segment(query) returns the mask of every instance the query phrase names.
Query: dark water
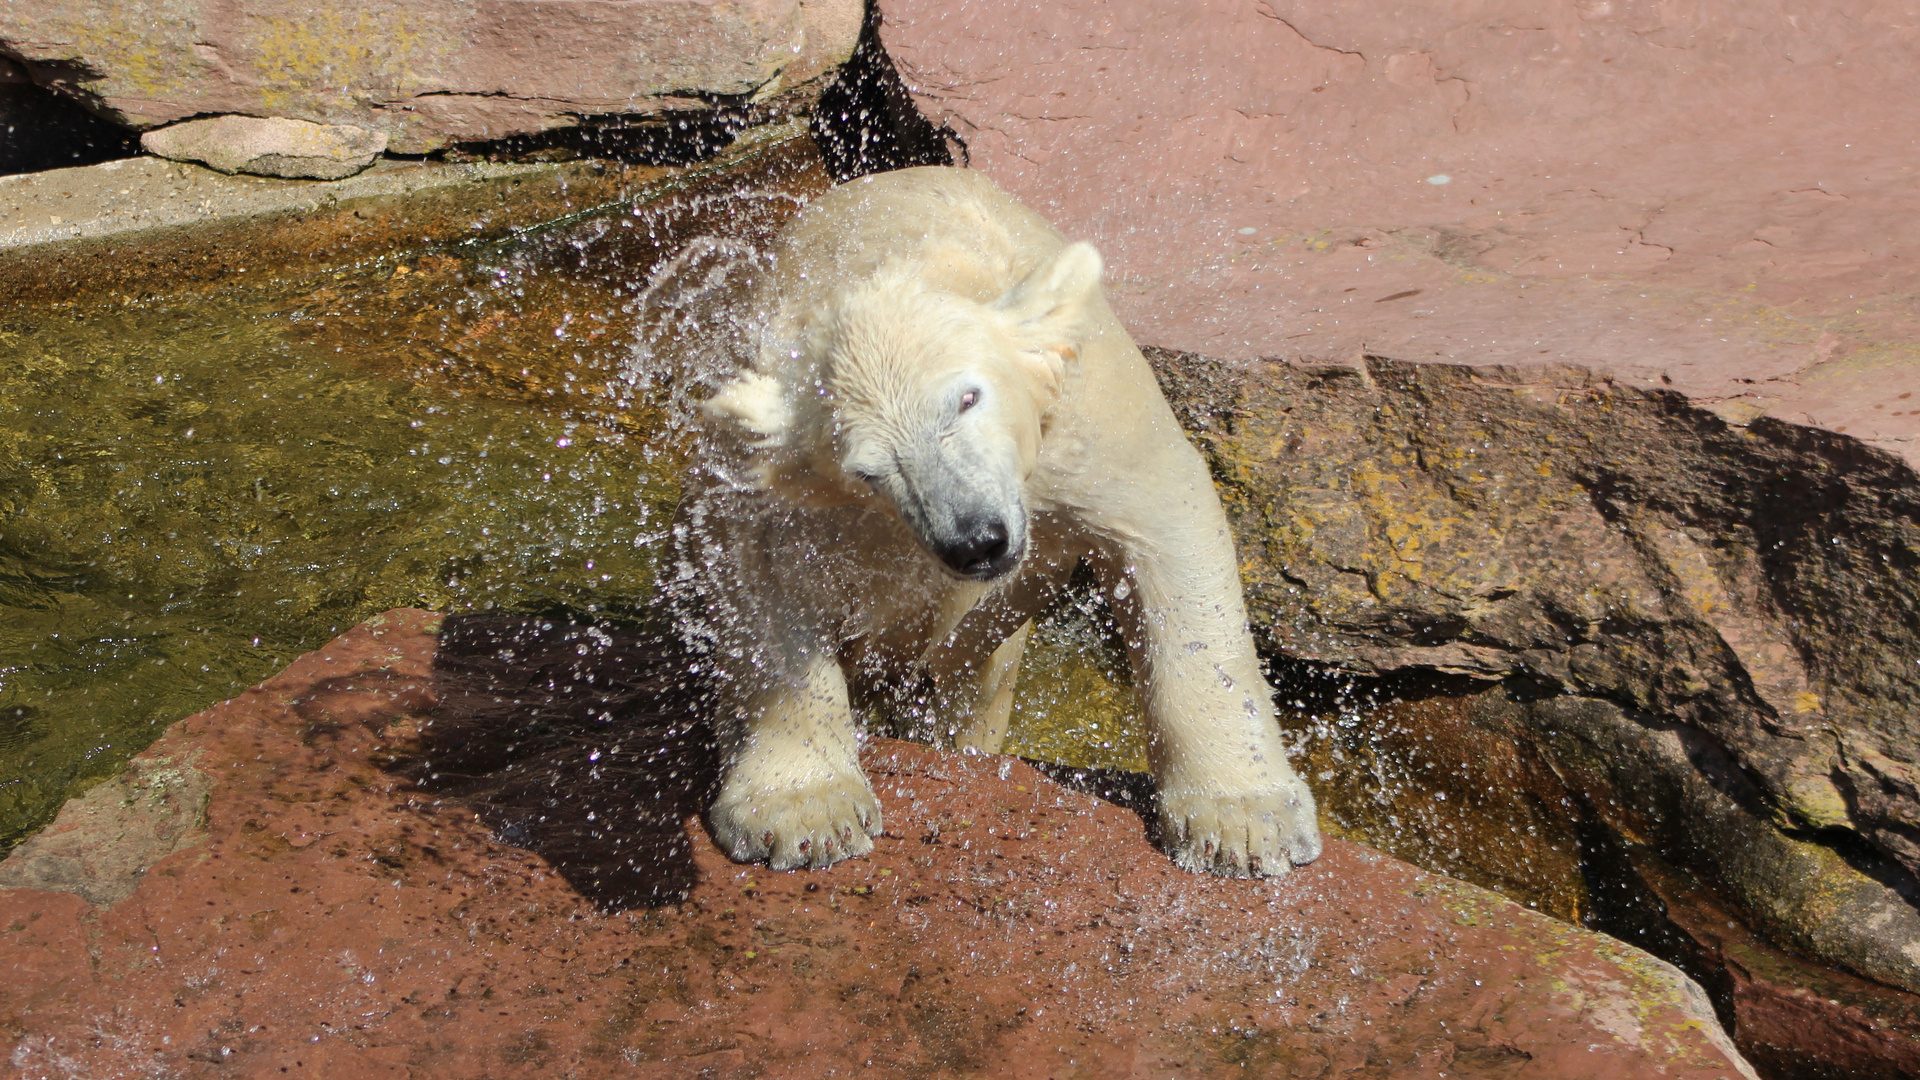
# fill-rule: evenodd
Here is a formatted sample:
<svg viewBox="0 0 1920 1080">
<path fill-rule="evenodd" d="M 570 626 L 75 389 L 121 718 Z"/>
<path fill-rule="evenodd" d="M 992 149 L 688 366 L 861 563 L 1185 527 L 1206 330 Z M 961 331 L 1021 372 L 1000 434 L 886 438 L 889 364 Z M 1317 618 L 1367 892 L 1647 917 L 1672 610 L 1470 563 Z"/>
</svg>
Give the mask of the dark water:
<svg viewBox="0 0 1920 1080">
<path fill-rule="evenodd" d="M 588 610 L 637 602 L 649 591 L 657 532 L 675 497 L 674 468 L 635 451 L 636 435 L 571 396 L 507 395 L 477 379 L 432 379 L 339 350 L 310 294 L 298 307 L 247 297 L 201 300 L 175 308 L 12 315 L 0 329 L 0 506 L 0 845 L 13 843 L 80 781 L 106 773 L 156 735 L 158 727 L 237 691 L 367 615 L 398 605 L 460 610 L 553 604 Z M 427 367 L 434 358 L 421 342 L 390 349 Z"/>
</svg>

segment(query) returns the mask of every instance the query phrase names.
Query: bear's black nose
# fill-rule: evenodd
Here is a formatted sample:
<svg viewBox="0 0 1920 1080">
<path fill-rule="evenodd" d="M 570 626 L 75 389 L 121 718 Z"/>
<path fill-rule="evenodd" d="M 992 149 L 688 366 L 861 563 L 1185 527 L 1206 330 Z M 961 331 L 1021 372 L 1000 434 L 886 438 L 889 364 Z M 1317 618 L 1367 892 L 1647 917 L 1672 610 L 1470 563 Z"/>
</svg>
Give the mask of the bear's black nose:
<svg viewBox="0 0 1920 1080">
<path fill-rule="evenodd" d="M 995 576 L 1001 569 L 1009 548 L 1009 532 L 1003 521 L 992 520 L 968 524 L 957 541 L 941 553 L 943 560 L 956 571 L 970 577 L 983 578 Z"/>
</svg>

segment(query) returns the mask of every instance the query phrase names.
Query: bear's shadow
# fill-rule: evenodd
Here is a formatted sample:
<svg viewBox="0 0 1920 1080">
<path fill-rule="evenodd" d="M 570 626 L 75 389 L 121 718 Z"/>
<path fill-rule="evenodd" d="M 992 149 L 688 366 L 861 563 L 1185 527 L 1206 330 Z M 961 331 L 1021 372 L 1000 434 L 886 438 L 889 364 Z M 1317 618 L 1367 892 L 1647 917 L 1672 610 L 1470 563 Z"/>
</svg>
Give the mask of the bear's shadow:
<svg viewBox="0 0 1920 1080">
<path fill-rule="evenodd" d="M 609 912 L 671 903 L 683 898 L 697 876 L 686 827 L 710 799 L 718 772 L 709 716 L 710 685 L 672 632 L 658 625 L 579 621 L 562 616 L 480 614 L 447 617 L 432 665 L 436 705 L 418 753 L 395 767 L 421 790 L 468 805 L 501 842 L 531 850 L 545 859 L 585 898 Z"/>
<path fill-rule="evenodd" d="M 702 813 L 718 785 L 718 763 L 711 720 L 714 683 L 664 622 L 586 621 L 563 615 L 483 614 L 446 617 L 431 668 L 436 704 L 417 752 L 392 767 L 422 791 L 469 806 L 499 841 L 540 854 L 583 897 L 608 913 L 682 900 L 698 877 L 687 828 L 690 819 Z M 1152 823 L 1152 780 L 1142 775 L 1029 761 L 1057 782 L 1125 807 Z"/>
</svg>

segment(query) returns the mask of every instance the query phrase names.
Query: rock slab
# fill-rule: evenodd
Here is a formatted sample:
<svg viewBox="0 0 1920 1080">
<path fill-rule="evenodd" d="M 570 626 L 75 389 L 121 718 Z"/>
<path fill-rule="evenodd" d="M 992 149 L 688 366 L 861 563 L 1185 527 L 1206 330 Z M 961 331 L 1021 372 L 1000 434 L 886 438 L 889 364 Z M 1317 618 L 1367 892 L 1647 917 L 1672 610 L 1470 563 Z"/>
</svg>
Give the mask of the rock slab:
<svg viewBox="0 0 1920 1080">
<path fill-rule="evenodd" d="M 1741 423 L 1759 414 L 1843 431 L 1920 463 L 1920 407 L 1900 395 L 1920 391 L 1919 220 L 1911 137 L 1920 119 L 1907 62 L 1920 31 L 1904 7 L 1857 0 L 1807 10 L 1793 0 L 1709 0 L 1680 9 L 1640 0 L 1555 0 L 1521 7 L 1465 1 L 1332 5 L 1279 1 L 1117 6 L 1090 0 L 1008 4 L 978 0 L 881 0 L 883 40 L 926 114 L 964 138 L 972 165 L 1106 255 L 1115 307 L 1140 341 L 1224 359 L 1376 356 L 1473 364 L 1570 363 L 1710 402 Z"/>
<path fill-rule="evenodd" d="M 338 180 L 366 169 L 387 148 L 387 133 L 349 125 L 330 125 L 283 118 L 265 118 L 230 115 L 178 123 L 142 134 L 140 145 L 150 153 L 172 160 L 198 162 L 225 174 L 240 173 L 294 179 Z"/>
<path fill-rule="evenodd" d="M 208 113 L 277 116 L 386 131 L 396 152 L 422 153 L 463 141 L 490 140 L 573 125 L 588 116 L 704 108 L 714 98 L 764 98 L 810 81 L 844 61 L 853 49 L 863 17 L 859 0 L 751 0 L 723 5 L 689 0 L 390 0 L 228 4 L 181 0 L 23 0 L 0 11 L 0 52 L 23 61 L 36 82 L 73 93 L 116 121 L 141 130 Z"/>
<path fill-rule="evenodd" d="M 875 741 L 864 756 L 888 820 L 874 856 L 820 872 L 776 874 L 727 862 L 691 822 L 664 856 L 693 870 L 684 899 L 661 907 L 595 907 L 552 862 L 501 841 L 460 799 L 434 797 L 404 777 L 465 695 L 448 684 L 434 615 L 402 610 L 355 629 L 247 694 L 175 725 L 134 769 L 196 776 L 206 798 L 161 845 L 104 873 L 122 886 L 89 894 L 57 879 L 0 889 L 0 951 L 12 975 L 0 992 L 9 1063 L 22 1075 L 324 1075 L 462 1077 L 537 1071 L 579 1076 L 821 1076 L 852 1072 L 938 1076 L 1273 1076 L 1750 1077 L 1696 986 L 1646 954 L 1348 843 L 1279 882 L 1228 881 L 1179 873 L 1149 845 L 1135 813 L 1057 785 L 1014 759 L 950 756 L 910 744 Z M 72 806 L 49 834 L 77 838 L 108 814 Z M 589 787 L 599 750 L 579 759 Z"/>
</svg>

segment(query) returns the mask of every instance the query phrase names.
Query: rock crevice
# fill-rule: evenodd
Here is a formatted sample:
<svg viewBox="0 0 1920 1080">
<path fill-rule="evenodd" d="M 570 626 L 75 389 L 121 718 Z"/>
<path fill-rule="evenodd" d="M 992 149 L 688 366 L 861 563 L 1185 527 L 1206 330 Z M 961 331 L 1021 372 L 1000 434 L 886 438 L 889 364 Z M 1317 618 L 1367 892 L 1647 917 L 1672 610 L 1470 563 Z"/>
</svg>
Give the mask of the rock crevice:
<svg viewBox="0 0 1920 1080">
<path fill-rule="evenodd" d="M 1920 615 L 1920 484 L 1904 460 L 1844 436 L 1763 418 L 1740 427 L 1670 391 L 1632 388 L 1576 367 L 1458 367 L 1367 357 L 1354 364 L 1215 361 L 1152 348 L 1164 389 L 1211 462 L 1234 524 L 1255 625 L 1287 681 L 1358 678 L 1385 701 L 1435 679 L 1455 682 L 1351 718 L 1294 724 L 1338 832 L 1381 839 L 1399 855 L 1445 868 L 1654 947 L 1722 991 L 1721 1014 L 1739 1037 L 1782 1061 L 1865 1062 L 1848 1031 L 1878 1023 L 1911 1039 L 1910 999 L 1863 996 L 1870 1021 L 1822 1004 L 1819 1039 L 1775 1020 L 1771 995 L 1815 977 L 1784 958 L 1785 975 L 1737 976 L 1716 924 L 1652 916 L 1619 898 L 1630 881 L 1647 896 L 1680 895 L 1680 911 L 1718 906 L 1782 947 L 1906 991 L 1920 991 L 1920 932 L 1911 786 Z M 1288 676 L 1302 661 L 1320 676 Z"/>
</svg>

